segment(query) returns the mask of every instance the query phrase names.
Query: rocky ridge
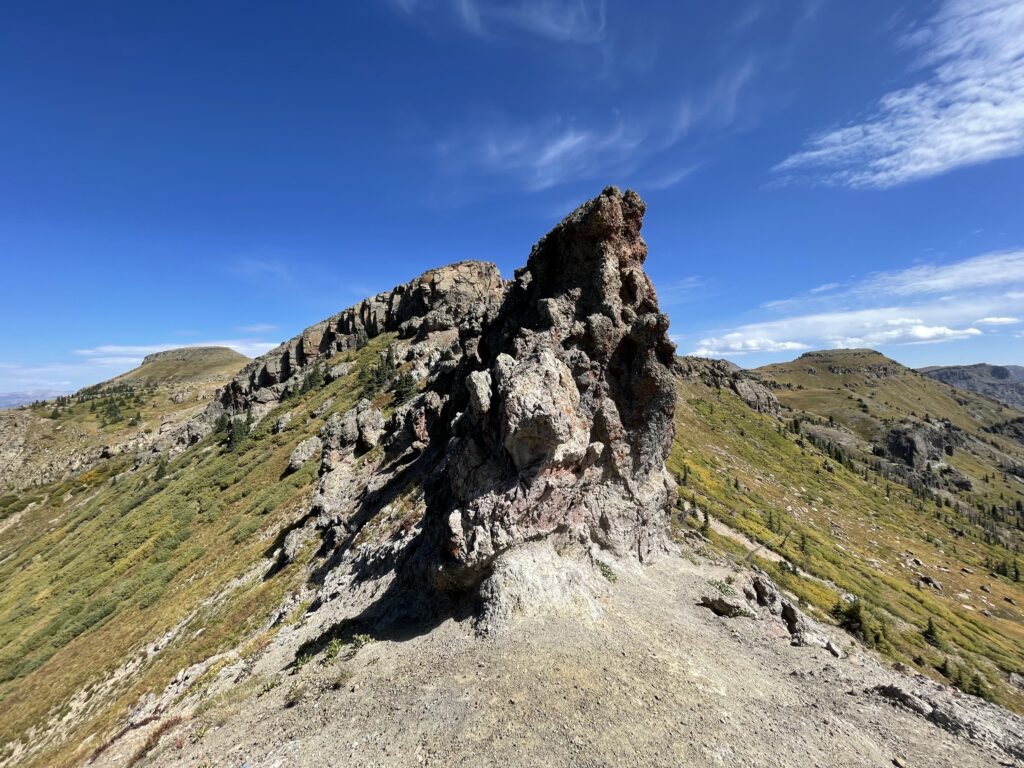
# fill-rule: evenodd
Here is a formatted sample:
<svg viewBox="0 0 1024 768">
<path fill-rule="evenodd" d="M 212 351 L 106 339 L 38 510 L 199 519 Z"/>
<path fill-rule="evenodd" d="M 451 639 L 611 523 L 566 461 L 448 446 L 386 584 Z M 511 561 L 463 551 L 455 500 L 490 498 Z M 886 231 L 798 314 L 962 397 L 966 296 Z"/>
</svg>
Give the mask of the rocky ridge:
<svg viewBox="0 0 1024 768">
<path fill-rule="evenodd" d="M 674 500 L 674 483 L 663 466 L 673 438 L 674 380 L 671 368 L 674 350 L 652 286 L 643 269 L 647 248 L 639 234 L 645 206 L 635 193 L 610 188 L 572 213 L 534 247 L 525 267 L 504 283 L 493 265 L 469 261 L 434 271 L 320 323 L 251 364 L 223 390 L 216 404 L 187 429 L 195 440 L 219 413 L 260 418 L 320 366 L 329 378 L 349 372 L 326 363 L 333 354 L 355 349 L 381 334 L 394 334 L 386 355 L 419 382 L 419 392 L 394 408 L 388 418 L 367 398 L 345 413 L 331 413 L 316 441 L 304 441 L 292 456 L 292 470 L 307 462 L 320 445 L 320 478 L 308 517 L 287 536 L 278 559 L 282 566 L 310 536 L 319 536 L 337 555 L 318 601 L 328 603 L 351 590 L 351 573 L 401 573 L 396 583 L 429 584 L 442 598 L 483 600 L 482 626 L 497 627 L 524 601 L 515 591 L 534 587 L 540 571 L 557 580 L 563 562 L 551 552 L 520 561 L 517 549 L 530 542 L 585 560 L 603 553 L 646 560 L 667 548 L 667 513 Z M 367 536 L 362 529 L 395 497 L 422 487 L 422 518 L 395 537 Z"/>
<path fill-rule="evenodd" d="M 957 388 L 988 396 L 1017 408 L 1024 408 L 1024 366 L 1001 366 L 984 364 L 961 366 L 938 366 L 919 369 L 919 372 L 935 380 Z"/>
<path fill-rule="evenodd" d="M 695 379 L 717 389 L 725 388 L 736 394 L 751 408 L 759 413 L 777 416 L 781 413 L 781 406 L 772 390 L 754 373 L 742 370 L 727 361 L 693 357 L 682 357 L 675 360 L 674 371 L 679 377 Z"/>
</svg>

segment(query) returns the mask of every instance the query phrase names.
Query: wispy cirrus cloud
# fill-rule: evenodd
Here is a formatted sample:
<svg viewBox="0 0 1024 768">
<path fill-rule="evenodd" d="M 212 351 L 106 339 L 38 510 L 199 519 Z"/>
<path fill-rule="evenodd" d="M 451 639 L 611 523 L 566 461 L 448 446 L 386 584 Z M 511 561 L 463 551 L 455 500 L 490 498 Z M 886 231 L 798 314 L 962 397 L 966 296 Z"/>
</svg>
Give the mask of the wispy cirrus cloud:
<svg viewBox="0 0 1024 768">
<path fill-rule="evenodd" d="M 843 286 L 828 284 L 828 290 L 813 289 L 804 295 L 766 304 L 762 307 L 775 317 L 709 333 L 696 344 L 693 354 L 716 357 L 828 347 L 867 347 L 936 343 L 971 339 L 985 335 L 984 327 L 1010 325 L 1019 321 L 1010 313 L 1024 303 L 1024 250 L 980 255 L 949 264 L 918 265 L 901 270 L 872 274 Z"/>
<path fill-rule="evenodd" d="M 679 98 L 670 104 L 628 114 L 615 111 L 603 120 L 595 117 L 579 118 L 556 114 L 530 121 L 513 120 L 503 115 L 495 115 L 460 126 L 435 146 L 438 159 L 448 173 L 508 178 L 530 191 L 540 191 L 571 182 L 621 177 L 642 171 L 665 151 L 677 146 L 696 125 L 724 129 L 736 119 L 742 92 L 756 75 L 756 62 L 752 58 L 728 70 L 699 95 Z M 664 189 L 681 182 L 699 166 L 699 161 L 659 175 L 650 171 L 651 189 Z"/>
<path fill-rule="evenodd" d="M 457 22 L 466 32 L 478 36 L 486 36 L 510 31 L 530 34 L 556 42 L 584 44 L 601 42 L 606 36 L 606 6 L 603 0 L 391 0 L 392 5 L 407 15 L 424 14 L 441 14 Z"/>
<path fill-rule="evenodd" d="M 271 332 L 277 329 L 277 325 L 266 323 L 256 323 L 248 325 L 240 326 L 236 329 L 243 333 L 259 334 Z"/>
<path fill-rule="evenodd" d="M 288 281 L 292 280 L 292 272 L 287 263 L 278 260 L 266 259 L 241 258 L 233 261 L 226 268 L 230 273 L 253 280 L 267 280 L 267 279 Z"/>
<path fill-rule="evenodd" d="M 865 118 L 811 137 L 803 149 L 778 164 L 774 170 L 786 173 L 808 171 L 817 181 L 856 188 L 887 188 L 961 168 L 1024 153 L 1024 0 L 947 0 L 933 17 L 901 38 L 901 43 L 916 52 L 915 84 L 886 93 L 871 109 Z"/>
<path fill-rule="evenodd" d="M 857 292 L 868 294 L 882 293 L 887 295 L 906 296 L 918 294 L 932 294 L 1002 286 L 1024 282 L 1024 249 L 984 254 L 953 263 L 938 265 L 933 264 L 921 265 L 898 271 L 877 273 L 856 287 Z"/>
<path fill-rule="evenodd" d="M 665 307 L 669 307 L 685 303 L 691 300 L 697 292 L 706 285 L 706 281 L 698 276 L 688 276 L 669 283 L 660 285 L 656 288 L 660 304 Z"/>
</svg>

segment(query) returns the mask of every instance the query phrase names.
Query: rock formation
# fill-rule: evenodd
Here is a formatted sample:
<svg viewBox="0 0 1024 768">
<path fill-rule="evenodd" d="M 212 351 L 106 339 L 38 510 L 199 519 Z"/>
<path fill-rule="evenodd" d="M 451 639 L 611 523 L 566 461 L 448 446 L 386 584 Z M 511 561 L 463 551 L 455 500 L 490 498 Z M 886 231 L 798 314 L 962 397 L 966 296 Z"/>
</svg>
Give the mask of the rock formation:
<svg viewBox="0 0 1024 768">
<path fill-rule="evenodd" d="M 520 545 L 541 540 L 558 551 L 572 549 L 584 557 L 591 548 L 645 560 L 666 545 L 667 513 L 674 499 L 674 484 L 664 466 L 674 435 L 674 348 L 667 336 L 668 323 L 643 267 L 647 251 L 640 232 L 645 206 L 637 194 L 609 188 L 568 216 L 534 247 L 525 266 L 506 283 L 491 264 L 465 262 L 437 270 L 321 322 L 251 364 L 228 385 L 202 419 L 190 425 L 189 442 L 203 435 L 219 414 L 263 416 L 318 366 L 331 379 L 348 374 L 348 366 L 320 366 L 335 353 L 358 348 L 383 332 L 396 334 L 387 356 L 410 369 L 423 388 L 386 418 L 366 399 L 345 413 L 331 413 L 321 432 L 323 454 L 319 486 L 311 509 L 329 542 L 350 541 L 373 512 L 374 489 L 362 492 L 353 458 L 382 445 L 373 458 L 378 483 L 415 458 L 426 494 L 421 536 L 407 552 L 411 577 L 452 593 L 474 592 L 495 571 L 499 557 Z M 308 460 L 316 447 L 311 441 L 292 456 L 292 470 Z"/>
<path fill-rule="evenodd" d="M 337 353 L 356 348 L 367 339 L 384 333 L 397 332 L 401 339 L 424 338 L 432 332 L 456 329 L 479 330 L 483 314 L 503 292 L 504 284 L 495 265 L 483 262 L 468 261 L 429 271 L 414 281 L 368 299 L 311 327 L 262 356 L 242 370 L 221 393 L 220 404 L 233 414 L 248 409 L 256 419 L 300 383 L 311 366 Z M 339 378 L 348 369 L 343 365 L 328 370 L 328 378 Z"/>
<path fill-rule="evenodd" d="M 655 292 L 643 269 L 647 247 L 639 234 L 645 205 L 635 193 L 610 188 L 572 213 L 533 248 L 526 266 L 517 272 L 503 302 L 457 373 L 462 389 L 456 388 L 449 410 L 454 412 L 445 468 L 446 486 L 428 510 L 428 532 L 442 551 L 432 573 L 439 586 L 461 588 L 478 585 L 504 551 L 532 540 L 556 536 L 558 546 L 595 544 L 618 554 L 631 553 L 643 560 L 662 547 L 674 486 L 663 466 L 672 442 L 675 387 L 671 371 L 674 349 L 667 337 L 668 319 L 658 308 Z"/>
<path fill-rule="evenodd" d="M 677 375 L 699 381 L 719 389 L 725 388 L 731 391 L 739 397 L 752 409 L 760 413 L 779 416 L 781 412 L 781 407 L 776 397 L 769 387 L 755 374 L 741 369 L 727 361 L 693 357 L 676 358 L 674 369 Z"/>
</svg>

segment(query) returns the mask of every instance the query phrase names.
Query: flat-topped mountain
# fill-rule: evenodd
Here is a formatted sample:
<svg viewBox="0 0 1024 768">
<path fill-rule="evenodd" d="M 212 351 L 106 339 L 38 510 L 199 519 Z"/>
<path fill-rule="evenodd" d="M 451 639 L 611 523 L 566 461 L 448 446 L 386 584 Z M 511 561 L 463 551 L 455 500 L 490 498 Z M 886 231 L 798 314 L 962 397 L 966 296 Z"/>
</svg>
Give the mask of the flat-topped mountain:
<svg viewBox="0 0 1024 768">
<path fill-rule="evenodd" d="M 849 422 L 864 437 L 874 439 L 886 429 L 886 422 L 929 416 L 945 419 L 965 430 L 990 427 L 1022 415 L 1014 409 L 970 392 L 951 392 L 950 388 L 873 350 L 859 349 L 833 349 L 806 353 L 791 362 L 765 365 L 754 372 L 773 384 L 780 401 L 792 407 Z"/>
<path fill-rule="evenodd" d="M 1024 366 L 1003 366 L 983 364 L 960 366 L 936 366 L 919 369 L 921 373 L 935 380 L 960 389 L 982 394 L 1018 408 L 1024 408 Z"/>
<path fill-rule="evenodd" d="M 225 347 L 187 347 L 149 354 L 138 367 L 107 381 L 87 387 L 71 395 L 63 395 L 12 410 L 0 411 L 0 490 L 24 488 L 66 478 L 89 469 L 102 460 L 116 456 L 133 459 L 201 413 L 218 389 L 249 362 L 249 358 Z"/>
<path fill-rule="evenodd" d="M 106 385 L 129 384 L 181 384 L 216 379 L 220 384 L 226 378 L 234 375 L 250 362 L 249 358 L 227 347 L 208 347 L 185 347 L 158 352 L 147 355 L 140 366 L 110 380 Z"/>
</svg>

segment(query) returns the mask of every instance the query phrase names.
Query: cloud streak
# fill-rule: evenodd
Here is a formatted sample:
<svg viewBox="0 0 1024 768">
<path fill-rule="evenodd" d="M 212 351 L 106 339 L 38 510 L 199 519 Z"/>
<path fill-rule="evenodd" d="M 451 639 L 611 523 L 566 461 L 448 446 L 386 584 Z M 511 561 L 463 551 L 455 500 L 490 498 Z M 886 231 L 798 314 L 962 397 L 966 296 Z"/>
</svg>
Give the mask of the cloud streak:
<svg viewBox="0 0 1024 768">
<path fill-rule="evenodd" d="M 962 168 L 1024 153 L 1024 0 L 947 0 L 930 20 L 902 38 L 901 43 L 917 52 L 917 83 L 885 94 L 869 111 L 865 119 L 814 135 L 802 150 L 785 159 L 774 169 L 783 173 L 810 171 L 819 182 L 857 188 L 888 188 Z"/>
<path fill-rule="evenodd" d="M 606 5 L 604 0 L 390 0 L 393 6 L 407 15 L 441 13 L 456 21 L 463 30 L 475 36 L 484 37 L 506 32 L 524 33 L 559 43 L 589 44 L 603 41 L 606 33 Z"/>
<path fill-rule="evenodd" d="M 722 129 L 733 123 L 737 116 L 742 93 L 756 73 L 755 61 L 749 60 L 721 75 L 702 95 L 677 99 L 669 105 L 625 115 L 615 110 L 606 119 L 569 117 L 557 114 L 524 123 L 498 116 L 458 127 L 435 147 L 438 159 L 448 173 L 509 178 L 528 191 L 541 191 L 567 183 L 602 178 L 630 176 L 640 171 L 650 173 L 650 189 L 665 189 L 680 183 L 701 164 L 695 163 L 667 172 L 645 171 L 659 155 L 680 144 L 697 125 Z"/>
<path fill-rule="evenodd" d="M 827 291 L 815 289 L 802 296 L 762 305 L 773 313 L 785 312 L 784 316 L 720 330 L 707 335 L 697 343 L 691 354 L 714 357 L 736 356 L 752 353 L 771 353 L 823 347 L 866 347 L 938 343 L 982 337 L 988 329 L 1020 322 L 1010 312 L 1018 310 L 1024 297 L 1024 251 L 985 254 L 946 265 L 919 265 L 907 269 L 871 275 L 844 287 L 830 284 Z"/>
</svg>

